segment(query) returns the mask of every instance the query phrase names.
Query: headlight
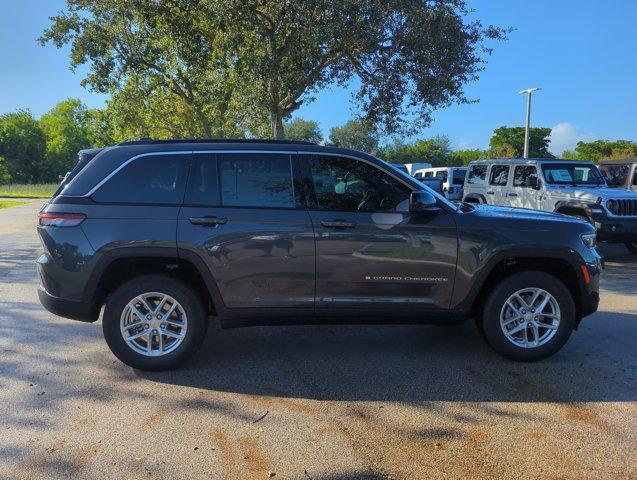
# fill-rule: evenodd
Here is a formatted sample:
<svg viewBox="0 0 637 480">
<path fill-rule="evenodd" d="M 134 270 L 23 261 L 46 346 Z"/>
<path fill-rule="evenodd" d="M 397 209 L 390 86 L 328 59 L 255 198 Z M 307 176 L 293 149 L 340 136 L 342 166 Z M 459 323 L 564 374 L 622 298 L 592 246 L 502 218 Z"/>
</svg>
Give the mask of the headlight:
<svg viewBox="0 0 637 480">
<path fill-rule="evenodd" d="M 594 232 L 589 234 L 582 234 L 581 237 L 582 241 L 586 247 L 591 248 L 595 248 L 596 244 L 597 236 Z"/>
</svg>

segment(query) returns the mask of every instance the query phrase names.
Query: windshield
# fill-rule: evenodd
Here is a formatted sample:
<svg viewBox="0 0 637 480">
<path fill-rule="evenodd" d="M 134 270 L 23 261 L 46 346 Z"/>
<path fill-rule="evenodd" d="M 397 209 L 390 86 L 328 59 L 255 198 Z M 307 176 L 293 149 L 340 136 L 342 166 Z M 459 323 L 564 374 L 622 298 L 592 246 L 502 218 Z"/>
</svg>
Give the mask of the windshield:
<svg viewBox="0 0 637 480">
<path fill-rule="evenodd" d="M 548 184 L 589 185 L 605 185 L 604 180 L 595 165 L 574 163 L 573 164 L 561 163 L 559 164 L 542 164 L 542 169 L 545 179 Z"/>
</svg>

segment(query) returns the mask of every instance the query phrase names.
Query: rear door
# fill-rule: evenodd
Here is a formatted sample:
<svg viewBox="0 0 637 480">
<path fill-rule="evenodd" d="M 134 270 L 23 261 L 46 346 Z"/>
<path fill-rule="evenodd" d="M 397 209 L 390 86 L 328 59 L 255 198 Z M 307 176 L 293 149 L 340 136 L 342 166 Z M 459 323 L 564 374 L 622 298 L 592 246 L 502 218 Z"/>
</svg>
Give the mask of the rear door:
<svg viewBox="0 0 637 480">
<path fill-rule="evenodd" d="M 247 153 L 203 153 L 196 155 L 185 204 L 180 213 L 178 227 L 178 242 L 181 255 L 194 254 L 204 261 L 215 280 L 225 307 L 231 309 L 261 307 L 294 307 L 313 311 L 315 280 L 315 249 L 312 225 L 303 201 L 301 188 L 293 174 L 294 156 L 288 153 L 269 153 L 256 151 Z"/>
<path fill-rule="evenodd" d="M 486 193 L 487 195 L 487 201 L 489 204 L 496 205 L 505 206 L 509 205 L 508 190 L 508 185 L 510 166 L 503 164 L 495 164 L 491 166 L 489 177 L 489 182 Z"/>
<path fill-rule="evenodd" d="M 308 189 L 308 203 L 316 234 L 317 266 L 316 309 L 318 314 L 323 309 L 348 309 L 354 313 L 372 309 L 380 314 L 399 314 L 402 307 L 409 313 L 449 309 L 456 266 L 457 246 L 457 232 L 453 216 L 445 211 L 433 216 L 411 215 L 408 210 L 409 199 L 412 188 L 377 166 L 362 160 L 334 155 L 308 155 L 303 157 Z"/>
</svg>

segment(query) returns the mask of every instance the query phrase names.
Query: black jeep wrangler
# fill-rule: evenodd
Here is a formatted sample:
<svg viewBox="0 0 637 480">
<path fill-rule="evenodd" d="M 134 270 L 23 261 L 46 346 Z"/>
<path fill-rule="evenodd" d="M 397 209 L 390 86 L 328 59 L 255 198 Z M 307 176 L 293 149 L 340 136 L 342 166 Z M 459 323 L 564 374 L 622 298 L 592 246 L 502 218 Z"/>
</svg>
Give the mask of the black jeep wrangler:
<svg viewBox="0 0 637 480">
<path fill-rule="evenodd" d="M 331 323 L 423 323 L 452 324 L 474 317 L 489 344 L 500 354 L 515 360 L 538 360 L 559 351 L 582 318 L 597 310 L 601 259 L 595 247 L 595 229 L 584 221 L 556 214 L 509 208 L 451 203 L 410 176 L 369 155 L 355 151 L 300 142 L 195 140 L 165 141 L 147 139 L 81 152 L 80 161 L 39 215 L 38 230 L 45 252 L 36 260 L 40 278 L 39 299 L 50 312 L 89 323 L 97 320 L 104 305 L 103 332 L 109 347 L 120 360 L 138 369 L 157 370 L 177 366 L 198 350 L 205 336 L 209 317 L 217 316 L 223 327 Z"/>
</svg>

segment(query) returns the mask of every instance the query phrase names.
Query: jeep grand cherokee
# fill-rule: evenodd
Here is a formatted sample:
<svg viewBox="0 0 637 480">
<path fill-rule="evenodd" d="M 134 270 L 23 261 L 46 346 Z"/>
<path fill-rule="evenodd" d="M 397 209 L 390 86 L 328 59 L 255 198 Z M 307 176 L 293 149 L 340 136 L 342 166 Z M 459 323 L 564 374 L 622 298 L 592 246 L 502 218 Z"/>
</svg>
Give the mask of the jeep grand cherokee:
<svg viewBox="0 0 637 480">
<path fill-rule="evenodd" d="M 357 151 L 298 142 L 254 141 L 163 141 L 146 139 L 90 152 L 83 165 L 70 173 L 60 191 L 40 212 L 38 230 L 44 249 L 37 262 L 40 279 L 39 298 L 48 311 L 66 317 L 93 323 L 105 306 L 102 321 L 105 340 L 118 359 L 135 368 L 153 370 L 172 368 L 189 358 L 202 344 L 210 317 L 218 317 L 223 328 L 257 325 L 340 323 L 456 323 L 473 317 L 490 345 L 500 354 L 515 360 L 539 360 L 560 350 L 582 318 L 597 310 L 601 259 L 595 247 L 595 228 L 584 221 L 557 214 L 479 205 L 454 204 L 379 159 Z"/>
</svg>

